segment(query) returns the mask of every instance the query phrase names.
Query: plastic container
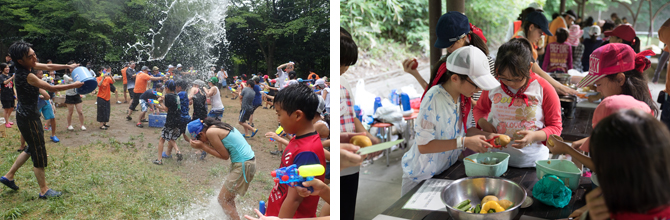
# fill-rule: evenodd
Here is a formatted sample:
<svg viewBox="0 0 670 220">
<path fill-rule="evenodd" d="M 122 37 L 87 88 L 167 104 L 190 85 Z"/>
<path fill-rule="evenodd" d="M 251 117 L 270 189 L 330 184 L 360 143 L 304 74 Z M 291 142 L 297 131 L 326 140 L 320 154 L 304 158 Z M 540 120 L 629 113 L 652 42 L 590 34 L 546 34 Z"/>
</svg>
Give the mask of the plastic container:
<svg viewBox="0 0 670 220">
<path fill-rule="evenodd" d="M 383 105 L 381 103 L 381 99 L 380 97 L 376 97 L 375 99 L 374 106 L 374 111 L 376 114 L 376 110 Z"/>
<path fill-rule="evenodd" d="M 259 204 L 259 210 L 264 216 L 266 212 L 265 202 L 264 201 L 260 201 Z"/>
<path fill-rule="evenodd" d="M 160 115 L 149 114 L 149 127 L 155 127 L 160 128 L 164 127 L 165 121 L 166 123 L 166 118 L 167 114 L 165 113 L 160 113 Z"/>
<path fill-rule="evenodd" d="M 79 81 L 85 83 L 80 88 L 76 88 L 75 91 L 79 94 L 87 94 L 93 91 L 97 88 L 98 84 L 95 78 L 95 74 L 89 71 L 87 68 L 83 67 L 76 67 L 72 72 L 72 77 L 74 81 Z"/>
<path fill-rule="evenodd" d="M 566 160 L 562 160 L 554 159 L 552 160 L 542 160 L 536 161 L 536 172 L 538 179 L 542 179 L 546 174 L 552 174 L 557 176 L 573 191 L 577 189 L 579 184 L 579 180 L 581 176 L 581 172 L 577 166 L 573 162 Z"/>
<path fill-rule="evenodd" d="M 510 155 L 506 153 L 502 152 L 489 152 L 483 153 L 473 154 L 465 158 L 474 159 L 477 163 L 467 160 L 463 160 L 465 168 L 466 176 L 492 176 L 499 177 L 507 171 L 508 167 L 508 163 Z M 480 162 L 488 160 L 486 159 L 489 158 L 492 160 L 497 160 L 497 163 L 492 165 L 488 165 L 480 163 Z"/>
</svg>

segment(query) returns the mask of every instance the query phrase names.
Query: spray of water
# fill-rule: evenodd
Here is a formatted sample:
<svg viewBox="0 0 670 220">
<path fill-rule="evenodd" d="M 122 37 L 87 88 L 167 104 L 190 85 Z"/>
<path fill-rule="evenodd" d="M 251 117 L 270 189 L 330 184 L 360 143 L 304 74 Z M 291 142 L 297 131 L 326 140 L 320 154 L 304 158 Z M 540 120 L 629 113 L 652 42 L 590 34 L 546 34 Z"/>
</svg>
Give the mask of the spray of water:
<svg viewBox="0 0 670 220">
<path fill-rule="evenodd" d="M 225 41 L 225 27 L 224 25 L 226 8 L 228 4 L 228 0 L 165 0 L 164 5 L 168 10 L 162 11 L 164 19 L 159 21 L 159 26 L 157 32 L 153 29 L 149 29 L 147 34 L 151 41 L 147 42 L 140 41 L 133 44 L 128 44 L 127 52 L 130 50 L 136 50 L 139 54 L 136 60 L 142 61 L 142 57 L 149 57 L 146 61 L 163 60 L 173 47 L 177 46 L 185 48 L 181 54 L 176 54 L 175 57 L 193 60 L 198 60 L 202 63 L 197 66 L 204 66 L 213 64 L 219 56 L 219 54 L 211 54 L 211 49 Z"/>
<path fill-rule="evenodd" d="M 173 212 L 169 213 L 168 217 L 169 219 L 186 220 L 196 219 L 211 220 L 225 220 L 230 219 L 223 211 L 217 199 L 218 195 L 218 190 L 216 195 L 214 195 L 206 198 L 205 202 L 200 202 L 192 203 L 189 207 L 185 208 L 183 212 Z M 253 204 L 243 201 L 239 196 L 236 200 L 236 205 L 238 213 L 242 214 L 247 213 L 254 213 L 253 216 L 256 214 L 253 211 L 257 204 Z M 223 186 L 219 186 L 221 187 L 216 188 L 217 190 Z"/>
</svg>

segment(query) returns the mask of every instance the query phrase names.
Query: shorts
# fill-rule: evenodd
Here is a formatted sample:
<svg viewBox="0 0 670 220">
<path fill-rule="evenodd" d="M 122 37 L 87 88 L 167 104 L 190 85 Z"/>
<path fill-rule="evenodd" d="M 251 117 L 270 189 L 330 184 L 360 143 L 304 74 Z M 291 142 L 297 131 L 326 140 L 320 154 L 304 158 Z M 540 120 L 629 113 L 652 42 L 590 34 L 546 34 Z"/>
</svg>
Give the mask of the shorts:
<svg viewBox="0 0 670 220">
<path fill-rule="evenodd" d="M 124 92 L 128 90 L 127 85 L 128 84 L 123 84 L 123 88 Z"/>
<path fill-rule="evenodd" d="M 246 192 L 256 172 L 256 165 L 255 158 L 251 158 L 253 159 L 248 160 L 243 163 L 232 163 L 229 173 L 224 181 L 224 187 L 230 192 L 237 195 L 244 195 Z"/>
<path fill-rule="evenodd" d="M 15 107 L 15 100 L 13 99 L 9 100 L 0 100 L 0 101 L 2 104 L 2 108 L 5 109 L 10 109 Z"/>
<path fill-rule="evenodd" d="M 162 131 L 161 132 L 161 138 L 165 138 L 164 139 L 169 141 L 172 140 L 177 140 L 181 134 L 179 128 L 173 128 L 163 127 Z"/>
<path fill-rule="evenodd" d="M 129 94 L 131 99 L 135 98 L 134 97 L 134 88 L 127 88 L 128 94 Z"/>
<path fill-rule="evenodd" d="M 212 110 L 208 113 L 207 117 L 210 117 L 215 119 L 219 121 L 222 119 L 224 110 L 222 109 L 218 110 Z"/>
<path fill-rule="evenodd" d="M 246 110 L 242 109 L 241 111 L 240 109 L 239 122 L 245 123 L 244 122 L 248 121 L 253 111 L 253 109 L 251 110 Z"/>
<path fill-rule="evenodd" d="M 226 80 L 225 80 L 221 81 L 221 83 L 222 87 L 226 87 L 227 85 L 227 84 Z"/>
<path fill-rule="evenodd" d="M 24 138 L 26 142 L 26 147 L 24 151 L 29 154 L 35 168 L 43 168 L 47 166 L 47 154 L 45 146 L 44 134 L 43 125 L 39 119 L 35 120 L 25 118 L 18 115 L 16 120 L 19 130 L 21 134 Z"/>
<path fill-rule="evenodd" d="M 82 103 L 82 100 L 80 95 L 66 95 L 65 105 L 66 104 L 77 104 Z"/>
<path fill-rule="evenodd" d="M 147 112 L 148 109 L 152 109 L 154 108 L 150 108 L 149 103 L 147 103 L 147 101 L 143 99 L 141 99 L 140 98 L 139 103 L 141 107 L 141 111 L 143 112 Z"/>
<path fill-rule="evenodd" d="M 55 117 L 52 106 L 51 105 L 48 101 L 40 110 L 45 120 L 47 120 L 54 119 Z"/>
</svg>

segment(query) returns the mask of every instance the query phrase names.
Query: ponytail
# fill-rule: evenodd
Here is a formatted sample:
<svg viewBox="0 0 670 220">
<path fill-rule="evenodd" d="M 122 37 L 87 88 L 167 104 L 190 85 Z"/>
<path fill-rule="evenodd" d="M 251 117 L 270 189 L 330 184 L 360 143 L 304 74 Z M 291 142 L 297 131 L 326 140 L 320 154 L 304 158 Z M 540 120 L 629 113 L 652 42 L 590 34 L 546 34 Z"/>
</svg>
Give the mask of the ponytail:
<svg viewBox="0 0 670 220">
<path fill-rule="evenodd" d="M 640 51 L 640 44 L 641 44 L 640 40 L 637 36 L 632 40 L 634 41 L 626 41 L 622 39 L 623 43 L 628 45 L 632 47 L 635 53 L 639 53 Z"/>
<path fill-rule="evenodd" d="M 471 31 L 468 35 L 468 36 L 470 40 L 470 45 L 474 46 L 478 48 L 487 56 L 489 55 L 489 51 L 487 46 L 483 39 L 476 34 L 472 32 Z"/>
<path fill-rule="evenodd" d="M 229 131 L 231 131 L 234 129 L 230 124 L 223 122 L 217 120 L 211 117 L 208 117 L 203 120 L 203 126 L 209 128 L 212 126 Z"/>
</svg>

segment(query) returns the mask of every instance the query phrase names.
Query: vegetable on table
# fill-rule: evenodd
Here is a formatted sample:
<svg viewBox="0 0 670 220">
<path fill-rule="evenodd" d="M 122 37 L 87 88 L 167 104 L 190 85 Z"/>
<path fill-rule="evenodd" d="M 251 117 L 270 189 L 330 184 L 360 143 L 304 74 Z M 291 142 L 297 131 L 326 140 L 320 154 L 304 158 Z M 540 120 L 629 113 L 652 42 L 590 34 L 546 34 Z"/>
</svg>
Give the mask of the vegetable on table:
<svg viewBox="0 0 670 220">
<path fill-rule="evenodd" d="M 496 212 L 502 212 L 506 210 L 500 206 L 497 201 L 487 201 L 482 207 L 480 214 L 484 214 L 491 213 L 490 210 L 494 210 Z"/>
</svg>

